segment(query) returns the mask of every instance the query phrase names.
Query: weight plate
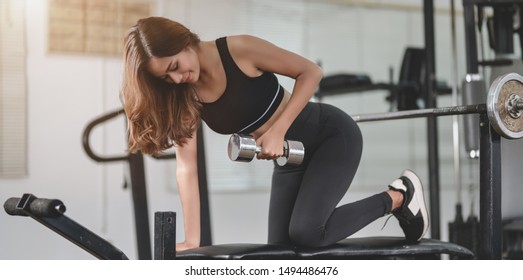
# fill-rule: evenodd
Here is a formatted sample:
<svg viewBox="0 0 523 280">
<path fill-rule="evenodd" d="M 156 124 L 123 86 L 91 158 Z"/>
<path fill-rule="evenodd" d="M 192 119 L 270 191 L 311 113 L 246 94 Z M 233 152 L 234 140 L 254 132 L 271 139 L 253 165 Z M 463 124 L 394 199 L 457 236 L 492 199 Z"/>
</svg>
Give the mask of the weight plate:
<svg viewBox="0 0 523 280">
<path fill-rule="evenodd" d="M 498 77 L 492 84 L 489 90 L 487 100 L 487 113 L 492 126 L 501 136 L 511 139 L 518 139 L 523 137 L 523 117 L 514 118 L 509 112 L 508 107 L 509 100 L 511 95 L 516 95 L 523 98 L 523 78 L 521 75 L 514 73 L 509 73 Z"/>
</svg>

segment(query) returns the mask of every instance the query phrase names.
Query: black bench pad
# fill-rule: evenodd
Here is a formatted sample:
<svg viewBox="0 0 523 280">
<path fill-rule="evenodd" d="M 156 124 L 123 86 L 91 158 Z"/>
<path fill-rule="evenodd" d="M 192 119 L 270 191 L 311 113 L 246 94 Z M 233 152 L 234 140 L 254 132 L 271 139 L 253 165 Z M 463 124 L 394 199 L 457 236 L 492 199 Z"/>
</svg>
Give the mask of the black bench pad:
<svg viewBox="0 0 523 280">
<path fill-rule="evenodd" d="M 408 244 L 403 237 L 370 237 L 366 238 L 348 238 L 330 246 L 318 248 L 309 248 L 281 245 L 259 244 L 225 244 L 202 247 L 189 250 L 178 253 L 176 259 L 226 259 L 230 260 L 239 259 L 399 259 L 436 258 L 443 254 L 447 254 L 455 258 L 466 259 L 470 259 L 474 258 L 474 254 L 466 248 L 452 243 L 430 239 L 424 239 L 420 242 L 416 244 Z"/>
<path fill-rule="evenodd" d="M 443 254 L 447 254 L 458 258 L 471 259 L 475 256 L 470 250 L 457 244 L 431 239 L 423 239 L 420 243 L 412 244 L 407 243 L 403 237 L 369 237 L 367 238 L 349 238 L 327 247 L 311 249 L 296 249 L 300 257 L 306 259 L 371 259 L 404 258 L 429 258 Z"/>
<path fill-rule="evenodd" d="M 177 253 L 176 259 L 227 259 L 231 260 L 236 259 L 294 259 L 299 258 L 291 246 L 264 244 L 249 244 L 239 243 L 237 244 L 226 244 L 201 247 Z"/>
</svg>

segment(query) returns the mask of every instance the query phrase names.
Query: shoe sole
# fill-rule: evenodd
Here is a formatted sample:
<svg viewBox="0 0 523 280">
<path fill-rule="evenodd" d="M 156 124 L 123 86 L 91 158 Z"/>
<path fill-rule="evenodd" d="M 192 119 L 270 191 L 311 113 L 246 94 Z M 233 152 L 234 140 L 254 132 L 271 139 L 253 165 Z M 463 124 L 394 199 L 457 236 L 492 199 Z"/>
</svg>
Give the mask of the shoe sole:
<svg viewBox="0 0 523 280">
<path fill-rule="evenodd" d="M 415 191 L 416 198 L 419 204 L 419 205 L 423 220 L 425 221 L 423 231 L 421 235 L 418 239 L 417 241 L 420 241 L 426 233 L 428 229 L 429 225 L 429 222 L 427 210 L 425 203 L 424 197 L 423 186 L 419 178 L 415 173 L 410 170 L 405 170 L 402 175 L 403 176 L 407 177 L 412 183 L 414 187 Z"/>
</svg>

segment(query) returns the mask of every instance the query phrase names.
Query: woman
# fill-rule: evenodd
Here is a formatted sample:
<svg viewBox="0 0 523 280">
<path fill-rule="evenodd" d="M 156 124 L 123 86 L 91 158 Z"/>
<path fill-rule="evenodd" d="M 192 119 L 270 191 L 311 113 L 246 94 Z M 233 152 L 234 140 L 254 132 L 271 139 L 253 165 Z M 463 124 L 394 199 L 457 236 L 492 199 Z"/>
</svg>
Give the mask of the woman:
<svg viewBox="0 0 523 280">
<path fill-rule="evenodd" d="M 302 141 L 306 151 L 303 163 L 296 167 L 274 167 L 269 213 L 268 243 L 293 244 L 314 247 L 332 244 L 354 233 L 376 219 L 392 212 L 399 220 L 408 241 L 416 242 L 422 238 L 428 227 L 427 214 L 420 179 L 408 169 L 383 192 L 359 201 L 336 207 L 348 188 L 355 174 L 361 156 L 362 140 L 359 128 L 349 116 L 333 106 L 309 102 L 322 77 L 322 70 L 309 60 L 255 37 L 246 35 L 225 37 L 212 41 L 200 41 L 198 36 L 179 23 L 160 17 L 140 19 L 126 34 L 124 53 L 125 72 L 121 96 L 129 123 L 130 151 L 154 154 L 174 145 L 177 156 L 176 176 L 184 214 L 185 241 L 177 244 L 177 251 L 200 246 L 200 222 L 196 148 L 196 131 L 202 119 L 214 131 L 224 134 L 239 133 L 252 135 L 262 150 L 256 158 L 274 160 L 283 154 L 284 139 Z M 296 79 L 292 95 L 279 84 L 275 73 Z"/>
</svg>

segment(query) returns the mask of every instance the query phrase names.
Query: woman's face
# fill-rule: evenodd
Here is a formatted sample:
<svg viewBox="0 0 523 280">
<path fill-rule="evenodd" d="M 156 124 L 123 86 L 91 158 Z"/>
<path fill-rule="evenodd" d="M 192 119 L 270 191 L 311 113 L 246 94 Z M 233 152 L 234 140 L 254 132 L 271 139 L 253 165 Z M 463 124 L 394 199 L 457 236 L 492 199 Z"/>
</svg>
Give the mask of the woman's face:
<svg viewBox="0 0 523 280">
<path fill-rule="evenodd" d="M 176 55 L 165 57 L 151 57 L 146 68 L 152 75 L 161 79 L 168 83 L 174 84 L 189 83 L 195 83 L 199 80 L 200 66 L 198 57 L 193 48 L 187 47 Z"/>
</svg>

